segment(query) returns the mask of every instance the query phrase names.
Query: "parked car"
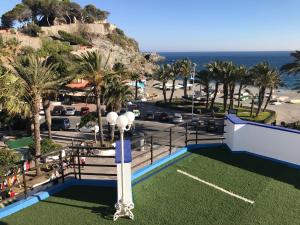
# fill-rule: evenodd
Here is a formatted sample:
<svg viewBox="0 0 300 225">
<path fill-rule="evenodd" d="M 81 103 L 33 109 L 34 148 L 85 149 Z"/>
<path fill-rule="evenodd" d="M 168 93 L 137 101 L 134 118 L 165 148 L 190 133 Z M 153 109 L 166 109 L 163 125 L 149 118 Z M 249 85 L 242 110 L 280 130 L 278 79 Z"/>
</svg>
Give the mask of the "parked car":
<svg viewBox="0 0 300 225">
<path fill-rule="evenodd" d="M 53 116 L 60 116 L 65 114 L 65 108 L 64 107 L 59 105 L 60 106 L 54 106 L 52 113 Z"/>
<path fill-rule="evenodd" d="M 139 118 L 141 114 L 139 109 L 135 109 L 131 112 L 133 112 L 135 116 L 135 118 Z"/>
<path fill-rule="evenodd" d="M 179 113 L 175 113 L 173 117 L 173 123 L 182 123 L 183 121 L 182 115 Z"/>
<path fill-rule="evenodd" d="M 71 127 L 70 122 L 71 121 L 67 118 L 52 118 L 51 127 L 52 130 L 67 130 Z M 47 130 L 48 128 L 46 122 L 45 122 L 41 124 L 41 130 Z"/>
<path fill-rule="evenodd" d="M 162 122 L 168 122 L 169 121 L 169 117 L 167 113 L 160 113 L 159 116 L 159 121 Z"/>
<path fill-rule="evenodd" d="M 65 113 L 66 116 L 74 116 L 76 112 L 76 111 L 75 107 L 67 107 Z"/>
<path fill-rule="evenodd" d="M 97 134 L 99 131 L 99 126 L 92 123 L 87 123 L 87 124 L 80 128 L 79 129 L 80 132 L 90 133 L 94 133 L 96 131 Z"/>
<path fill-rule="evenodd" d="M 80 111 L 80 115 L 82 116 L 87 115 L 90 111 L 89 107 L 82 107 Z"/>
<path fill-rule="evenodd" d="M 150 121 L 155 120 L 155 114 L 152 112 L 147 112 L 147 114 L 146 114 L 144 119 L 147 120 L 152 120 Z"/>
<path fill-rule="evenodd" d="M 209 120 L 208 119 L 207 124 L 206 130 L 209 132 L 213 132 L 217 130 L 216 124 L 215 120 Z"/>
</svg>

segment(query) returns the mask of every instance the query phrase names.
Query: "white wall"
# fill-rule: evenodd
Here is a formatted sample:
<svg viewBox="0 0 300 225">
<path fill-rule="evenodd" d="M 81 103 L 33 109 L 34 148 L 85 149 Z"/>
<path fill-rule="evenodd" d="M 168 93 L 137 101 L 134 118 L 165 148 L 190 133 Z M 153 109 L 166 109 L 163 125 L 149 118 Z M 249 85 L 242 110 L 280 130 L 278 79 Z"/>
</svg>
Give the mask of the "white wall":
<svg viewBox="0 0 300 225">
<path fill-rule="evenodd" d="M 267 157 L 279 160 L 298 165 L 300 166 L 300 131 L 289 129 L 250 122 L 243 121 L 238 119 L 233 115 L 229 115 L 226 121 L 225 134 L 225 142 L 232 151 L 245 151 Z"/>
</svg>

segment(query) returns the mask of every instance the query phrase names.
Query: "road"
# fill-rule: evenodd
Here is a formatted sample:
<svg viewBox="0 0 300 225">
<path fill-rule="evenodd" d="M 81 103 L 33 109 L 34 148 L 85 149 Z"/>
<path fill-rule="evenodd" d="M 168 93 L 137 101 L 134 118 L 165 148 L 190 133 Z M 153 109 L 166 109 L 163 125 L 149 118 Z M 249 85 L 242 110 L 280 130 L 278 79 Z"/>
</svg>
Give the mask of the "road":
<svg viewBox="0 0 300 225">
<path fill-rule="evenodd" d="M 171 118 L 174 113 L 181 113 L 184 121 L 190 120 L 192 118 L 191 113 L 184 113 L 179 110 L 172 109 L 161 107 L 159 107 L 152 103 L 139 103 L 141 114 L 141 119 L 136 119 L 135 124 L 135 137 L 132 139 L 138 139 L 141 137 L 145 136 L 147 141 L 152 135 L 156 142 L 164 142 L 170 139 L 170 128 L 172 128 L 172 141 L 175 142 L 178 140 L 181 144 L 184 144 L 185 128 L 181 126 L 176 126 L 172 123 L 164 123 L 156 121 L 148 121 L 142 120 L 146 114 L 146 113 L 150 111 L 156 113 L 163 112 L 167 112 Z M 69 131 L 53 131 L 53 139 L 65 145 L 69 145 L 73 142 L 71 141 L 80 142 L 88 140 L 94 141 L 95 137 L 93 133 L 85 133 L 76 131 L 76 124 L 80 122 L 80 116 L 62 116 L 68 118 L 69 118 L 71 126 Z M 105 132 L 107 129 L 107 124 L 104 117 L 103 118 Z M 201 116 L 201 120 L 207 120 L 210 118 L 206 116 Z M 46 137 L 48 132 L 44 131 L 42 134 L 42 137 Z M 44 118 L 42 118 L 40 122 L 44 122 Z M 202 133 L 206 136 L 207 134 Z M 199 115 L 196 116 L 199 117 Z"/>
</svg>

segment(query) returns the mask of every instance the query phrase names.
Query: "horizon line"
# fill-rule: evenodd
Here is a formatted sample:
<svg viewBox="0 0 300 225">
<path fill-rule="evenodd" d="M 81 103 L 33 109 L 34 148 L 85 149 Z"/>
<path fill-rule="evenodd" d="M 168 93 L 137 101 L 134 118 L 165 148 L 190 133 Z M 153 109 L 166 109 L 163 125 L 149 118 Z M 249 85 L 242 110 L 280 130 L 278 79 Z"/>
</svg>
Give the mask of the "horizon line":
<svg viewBox="0 0 300 225">
<path fill-rule="evenodd" d="M 155 52 L 160 53 L 158 52 L 167 53 L 222 53 L 229 52 L 227 53 L 246 52 L 294 52 L 298 50 L 227 50 L 211 50 L 188 51 L 175 51 L 157 50 L 141 50 L 141 52 Z"/>
</svg>

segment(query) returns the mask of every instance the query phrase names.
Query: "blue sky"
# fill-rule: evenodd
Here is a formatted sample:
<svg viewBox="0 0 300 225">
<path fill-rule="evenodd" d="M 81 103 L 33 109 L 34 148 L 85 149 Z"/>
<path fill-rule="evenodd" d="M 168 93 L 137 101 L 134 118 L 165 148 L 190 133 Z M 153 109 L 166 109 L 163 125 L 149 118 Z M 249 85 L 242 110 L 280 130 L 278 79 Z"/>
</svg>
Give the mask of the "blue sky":
<svg viewBox="0 0 300 225">
<path fill-rule="evenodd" d="M 300 0 L 183 0 L 96 0 L 74 0 L 79 4 L 84 5 L 89 3 L 111 12 L 109 20 L 117 25 L 122 29 L 130 36 L 135 38 L 139 42 L 141 50 L 160 51 L 266 51 L 279 50 L 279 51 L 300 49 Z M 19 0 L 2 0 L 0 14 L 14 6 Z"/>
</svg>

